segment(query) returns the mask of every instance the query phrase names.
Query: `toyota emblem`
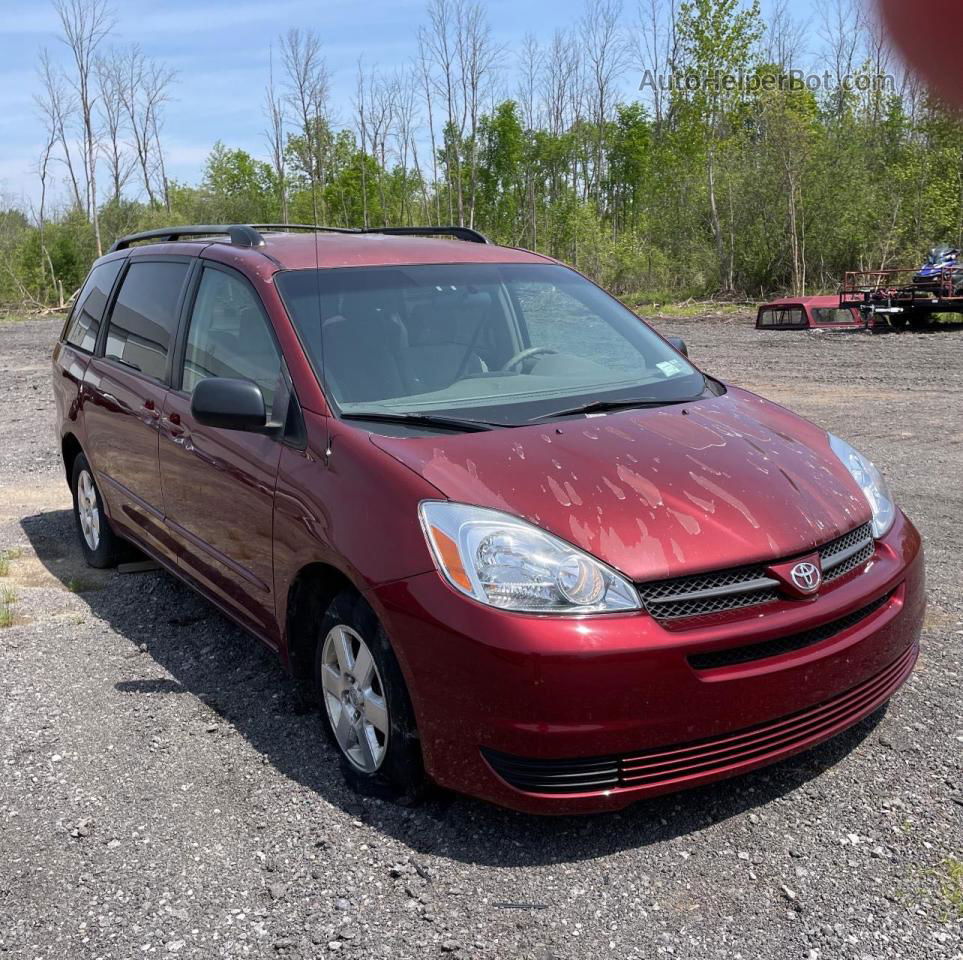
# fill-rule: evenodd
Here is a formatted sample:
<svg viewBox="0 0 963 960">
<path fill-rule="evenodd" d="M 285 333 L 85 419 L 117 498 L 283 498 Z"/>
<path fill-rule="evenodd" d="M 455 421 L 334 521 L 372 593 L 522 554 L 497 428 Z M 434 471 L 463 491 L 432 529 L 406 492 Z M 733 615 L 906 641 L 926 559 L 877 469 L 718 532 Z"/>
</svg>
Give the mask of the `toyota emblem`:
<svg viewBox="0 0 963 960">
<path fill-rule="evenodd" d="M 821 575 L 820 571 L 813 563 L 804 561 L 796 564 L 790 571 L 790 577 L 794 585 L 801 591 L 807 593 L 812 593 L 819 589 L 821 582 Z"/>
</svg>

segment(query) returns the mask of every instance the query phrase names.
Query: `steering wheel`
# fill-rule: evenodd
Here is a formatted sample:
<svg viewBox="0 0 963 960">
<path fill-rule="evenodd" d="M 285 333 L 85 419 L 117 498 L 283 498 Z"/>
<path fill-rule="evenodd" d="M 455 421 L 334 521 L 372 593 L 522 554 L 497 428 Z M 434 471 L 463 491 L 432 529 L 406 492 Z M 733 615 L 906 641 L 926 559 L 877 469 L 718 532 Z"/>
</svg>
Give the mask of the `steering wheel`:
<svg viewBox="0 0 963 960">
<path fill-rule="evenodd" d="M 507 371 L 519 365 L 526 360 L 541 354 L 555 354 L 559 352 L 555 349 L 543 346 L 534 346 L 522 350 L 518 352 L 501 367 L 501 371 Z"/>
</svg>

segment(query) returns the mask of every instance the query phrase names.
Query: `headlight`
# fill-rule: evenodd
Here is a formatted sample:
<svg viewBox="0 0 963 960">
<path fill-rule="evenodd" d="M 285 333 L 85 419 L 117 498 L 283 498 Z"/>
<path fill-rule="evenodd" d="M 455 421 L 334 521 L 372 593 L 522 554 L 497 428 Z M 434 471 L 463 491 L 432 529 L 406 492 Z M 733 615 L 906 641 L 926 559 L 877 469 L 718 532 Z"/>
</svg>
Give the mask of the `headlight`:
<svg viewBox="0 0 963 960">
<path fill-rule="evenodd" d="M 419 508 L 421 522 L 434 559 L 440 571 L 456 589 L 484 603 L 507 610 L 533 613 L 576 614 L 637 610 L 641 602 L 632 584 L 613 570 L 579 549 L 520 519 L 497 511 L 468 505 L 439 501 L 424 501 Z"/>
<path fill-rule="evenodd" d="M 874 537 L 879 538 L 889 531 L 895 519 L 895 505 L 885 480 L 882 475 L 872 462 L 857 451 L 848 443 L 835 435 L 829 434 L 831 448 L 848 470 L 862 490 L 872 510 L 873 518 L 872 525 Z"/>
</svg>

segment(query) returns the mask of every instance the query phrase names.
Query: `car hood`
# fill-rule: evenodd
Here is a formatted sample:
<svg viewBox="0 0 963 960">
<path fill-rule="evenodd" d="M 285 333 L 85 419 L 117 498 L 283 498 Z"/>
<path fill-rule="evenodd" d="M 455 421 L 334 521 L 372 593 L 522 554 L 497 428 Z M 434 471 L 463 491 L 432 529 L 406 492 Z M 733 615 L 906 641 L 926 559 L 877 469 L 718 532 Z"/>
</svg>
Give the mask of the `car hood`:
<svg viewBox="0 0 963 960">
<path fill-rule="evenodd" d="M 372 442 L 424 478 L 449 499 L 504 511 L 523 518 L 582 548 L 638 582 L 800 555 L 872 519 L 867 502 L 847 471 L 831 451 L 825 432 L 777 405 L 741 389 L 729 388 L 725 395 L 681 406 L 629 411 L 489 432 L 412 438 L 372 435 Z"/>
</svg>

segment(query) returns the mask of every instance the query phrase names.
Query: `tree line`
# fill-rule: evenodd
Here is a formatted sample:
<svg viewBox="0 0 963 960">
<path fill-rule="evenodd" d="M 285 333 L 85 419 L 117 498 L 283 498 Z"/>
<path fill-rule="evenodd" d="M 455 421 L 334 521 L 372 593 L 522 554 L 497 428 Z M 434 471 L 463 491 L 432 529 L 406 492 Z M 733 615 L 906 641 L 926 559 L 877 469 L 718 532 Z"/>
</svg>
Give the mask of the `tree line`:
<svg viewBox="0 0 963 960">
<path fill-rule="evenodd" d="M 174 223 L 289 222 L 351 227 L 448 223 L 477 227 L 497 242 L 536 249 L 564 260 L 620 294 L 645 300 L 834 290 L 845 270 L 912 264 L 935 242 L 963 243 L 963 123 L 900 67 L 875 22 L 856 0 L 818 0 L 816 21 L 802 25 L 784 0 L 763 17 L 757 2 L 737 0 L 642 0 L 630 11 L 617 0 L 587 0 L 580 17 L 545 40 L 527 34 L 511 47 L 496 41 L 483 4 L 469 0 L 429 0 L 407 64 L 386 72 L 358 62 L 350 102 L 336 102 L 320 36 L 312 27 L 291 28 L 273 43 L 262 103 L 264 151 L 259 156 L 217 141 L 196 184 L 169 179 L 165 164 L 164 126 L 177 73 L 138 48 L 114 45 L 115 16 L 107 0 L 53 0 L 67 58 L 38 51 L 37 119 L 42 129 L 37 202 L 0 212 L 0 299 L 37 305 L 62 303 L 79 285 L 92 260 L 121 233 Z"/>
</svg>

